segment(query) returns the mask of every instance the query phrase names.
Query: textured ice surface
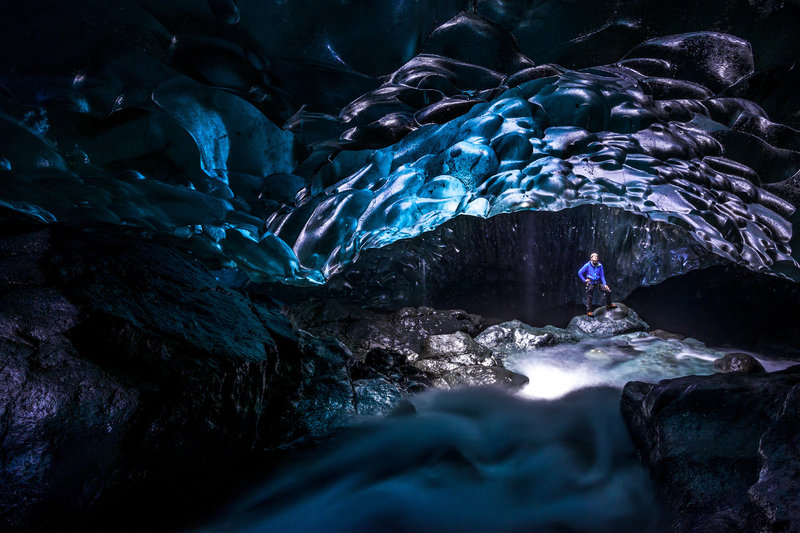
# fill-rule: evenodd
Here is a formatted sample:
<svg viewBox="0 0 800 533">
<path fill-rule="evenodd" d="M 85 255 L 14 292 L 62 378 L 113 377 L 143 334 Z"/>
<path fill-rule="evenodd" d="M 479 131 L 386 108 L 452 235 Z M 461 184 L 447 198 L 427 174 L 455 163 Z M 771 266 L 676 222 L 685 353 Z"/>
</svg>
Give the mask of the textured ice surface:
<svg viewBox="0 0 800 533">
<path fill-rule="evenodd" d="M 42 222 L 121 224 L 183 239 L 185 246 L 229 266 L 240 266 L 255 279 L 320 284 L 362 252 L 428 231 L 461 214 L 483 217 L 518 211 L 557 211 L 587 204 L 609 205 L 679 229 L 707 253 L 754 269 L 797 276 L 798 266 L 790 255 L 792 205 L 760 186 L 790 180 L 800 166 L 800 132 L 774 123 L 752 101 L 721 96 L 719 92 L 753 73 L 753 59 L 747 41 L 718 33 L 687 34 L 647 41 L 617 64 L 574 71 L 551 65 L 533 66 L 508 35 L 479 17 L 460 15 L 436 29 L 421 53 L 384 79 L 385 83 L 342 108 L 338 117 L 301 109 L 282 131 L 266 116 L 280 115 L 270 94 L 256 102 L 248 92 L 248 68 L 270 70 L 265 58 L 255 52 L 222 46 L 209 37 L 174 36 L 170 51 L 172 66 L 194 74 L 192 79 L 158 65 L 146 76 L 132 68 L 130 87 L 121 86 L 108 117 L 97 111 L 115 90 L 76 74 L 69 95 L 70 111 L 50 116 L 42 107 L 21 105 L 3 95 L 0 122 L 2 140 L 0 206 L 8 219 L 23 216 Z M 315 149 L 308 156 L 295 154 L 296 142 L 311 118 L 334 128 L 314 131 L 307 143 Z M 233 2 L 210 3 L 214 16 L 229 26 L 244 16 Z M 148 69 L 154 61 L 135 54 Z"/>
<path fill-rule="evenodd" d="M 381 150 L 342 152 L 326 170 L 341 179 L 324 189 L 319 183 L 331 180 L 323 171 L 303 193 L 299 208 L 270 218 L 267 228 L 293 248 L 299 263 L 328 277 L 362 249 L 377 247 L 427 231 L 462 213 L 483 217 L 521 210 L 560 210 L 593 202 L 617 207 L 686 229 L 701 247 L 721 257 L 765 271 L 777 264 L 796 267 L 788 246 L 792 228 L 786 219 L 794 210 L 792 205 L 759 187 L 760 179 L 751 168 L 726 157 L 725 134 L 731 132 L 729 125 L 747 115 L 767 119 L 755 104 L 743 100 L 709 97 L 711 92 L 694 83 L 647 77 L 626 66 L 608 66 L 534 80 L 507 91 L 489 103 L 476 105 L 466 114 L 443 125 L 422 127 L 396 144 Z"/>
</svg>

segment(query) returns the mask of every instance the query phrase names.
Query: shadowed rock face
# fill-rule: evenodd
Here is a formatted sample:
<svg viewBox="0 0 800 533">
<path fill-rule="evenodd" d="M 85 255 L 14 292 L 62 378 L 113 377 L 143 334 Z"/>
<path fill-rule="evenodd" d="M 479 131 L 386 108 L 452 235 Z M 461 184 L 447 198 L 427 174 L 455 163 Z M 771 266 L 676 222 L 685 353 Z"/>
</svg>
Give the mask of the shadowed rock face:
<svg viewBox="0 0 800 533">
<path fill-rule="evenodd" d="M 273 380 L 288 378 L 288 368 L 277 358 L 277 347 L 262 318 L 251 310 L 246 299 L 217 287 L 212 277 L 177 253 L 152 243 L 54 230 L 0 237 L 0 347 L 3 362 L 0 372 L 0 407 L 3 417 L 0 445 L 0 522 L 6 528 L 28 530 L 70 520 L 87 508 L 102 508 L 151 490 L 153 503 L 171 501 L 177 508 L 201 496 L 189 490 L 186 497 L 161 499 L 189 480 L 221 479 L 222 474 L 264 444 L 292 430 L 267 414 L 282 402 L 271 394 L 287 388 Z M 213 331 L 218 320 L 231 323 L 225 336 Z"/>
<path fill-rule="evenodd" d="M 273 302 L 254 303 L 245 296 L 220 286 L 203 266 L 158 243 L 113 230 L 77 232 L 57 227 L 0 237 L 0 411 L 0 526 L 6 530 L 30 531 L 96 520 L 96 524 L 141 505 L 166 518 L 197 511 L 231 487 L 270 448 L 305 437 L 323 434 L 358 411 L 358 396 L 375 398 L 386 403 L 399 393 L 373 382 L 352 383 L 347 367 L 353 356 L 340 344 L 295 331 Z M 145 527 L 154 514 L 126 517 L 131 529 Z"/>
<path fill-rule="evenodd" d="M 625 300 L 649 323 L 670 331 L 705 340 L 708 344 L 722 345 L 727 344 L 778 356 L 800 357 L 800 330 L 797 326 L 797 303 L 800 297 L 798 284 L 787 280 L 759 274 L 738 266 L 714 266 L 673 277 L 657 285 L 638 289 Z"/>
<path fill-rule="evenodd" d="M 663 381 L 656 385 L 630 382 L 623 391 L 622 412 L 643 460 L 648 464 L 657 489 L 674 518 L 676 531 L 794 531 L 800 523 L 796 497 L 798 490 L 798 445 L 796 421 L 800 366 L 771 374 L 734 373 L 700 377 L 694 376 Z"/>
</svg>

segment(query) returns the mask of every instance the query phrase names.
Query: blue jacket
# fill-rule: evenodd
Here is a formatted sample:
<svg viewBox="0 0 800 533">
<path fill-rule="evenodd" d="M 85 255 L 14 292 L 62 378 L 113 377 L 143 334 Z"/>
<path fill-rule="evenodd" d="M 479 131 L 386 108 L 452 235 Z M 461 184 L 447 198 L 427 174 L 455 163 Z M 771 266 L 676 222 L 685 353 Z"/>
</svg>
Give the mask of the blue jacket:
<svg viewBox="0 0 800 533">
<path fill-rule="evenodd" d="M 587 278 L 594 282 L 601 281 L 602 285 L 607 285 L 602 264 L 598 263 L 596 267 L 591 264 L 590 260 L 577 272 L 581 280 L 585 282 Z"/>
</svg>

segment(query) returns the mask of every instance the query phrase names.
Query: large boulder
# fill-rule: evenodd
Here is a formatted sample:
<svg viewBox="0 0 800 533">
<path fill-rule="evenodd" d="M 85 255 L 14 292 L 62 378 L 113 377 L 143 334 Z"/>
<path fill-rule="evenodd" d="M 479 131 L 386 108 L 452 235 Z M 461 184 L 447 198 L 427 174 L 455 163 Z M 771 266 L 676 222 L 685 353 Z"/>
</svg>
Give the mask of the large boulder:
<svg viewBox="0 0 800 533">
<path fill-rule="evenodd" d="M 758 531 L 800 531 L 800 512 L 796 496 L 800 490 L 800 435 L 797 424 L 800 364 L 781 372 L 756 374 L 734 373 L 684 377 L 653 384 L 630 382 L 624 387 L 621 408 L 640 455 L 649 467 L 656 488 L 675 522 L 674 531 L 708 531 L 721 532 Z"/>
<path fill-rule="evenodd" d="M 384 413 L 391 409 L 397 408 L 401 399 L 411 393 L 419 392 L 432 386 L 432 375 L 411 364 L 407 355 L 398 351 L 376 348 L 369 351 L 363 360 L 357 359 L 350 364 L 349 372 L 354 391 L 354 400 L 356 412 L 362 415 Z M 413 353 L 413 360 L 418 354 Z"/>
<path fill-rule="evenodd" d="M 421 359 L 447 359 L 455 363 L 488 366 L 496 365 L 496 361 L 492 356 L 491 350 L 473 340 L 470 336 L 463 332 L 456 332 L 451 334 L 431 335 L 422 344 Z"/>
<path fill-rule="evenodd" d="M 464 332 L 458 332 L 451 334 L 431 336 L 424 341 L 421 357 L 411 364 L 433 376 L 433 385 L 439 388 L 448 389 L 460 386 L 475 386 L 498 385 L 517 389 L 528 383 L 528 378 L 504 368 L 493 356 L 491 350 L 474 340 Z"/>
<path fill-rule="evenodd" d="M 641 319 L 634 310 L 622 303 L 616 303 L 616 309 L 607 310 L 604 306 L 593 310 L 593 316 L 583 315 L 575 316 L 567 326 L 568 330 L 579 336 L 584 335 L 604 337 L 639 331 L 645 331 L 649 328 L 648 324 Z"/>
<path fill-rule="evenodd" d="M 518 320 L 513 320 L 489 327 L 476 337 L 475 341 L 486 347 L 496 354 L 507 355 L 562 343 L 573 343 L 578 341 L 578 336 L 570 331 L 552 326 L 538 327 L 533 327 Z"/>
<path fill-rule="evenodd" d="M 140 239 L 105 238 L 95 234 L 54 229 L 0 238 L 0 348 L 3 364 L 0 370 L 0 407 L 5 427 L 0 436 L 0 529 L 36 529 L 72 519 L 83 510 L 142 495 L 147 490 L 161 496 L 173 491 L 203 499 L 194 491 L 184 489 L 195 482 L 221 481 L 224 470 L 233 468 L 269 440 L 280 441 L 290 430 L 268 414 L 271 409 L 284 410 L 278 383 L 287 369 L 262 317 L 255 313 L 246 298 L 218 287 L 207 271 L 173 251 Z M 176 508 L 187 502 L 183 496 L 171 499 Z"/>
<path fill-rule="evenodd" d="M 528 384 L 529 380 L 526 376 L 520 374 L 499 366 L 463 365 L 443 374 L 434 380 L 434 385 L 439 388 L 448 389 L 465 386 L 498 386 L 511 389 L 519 389 Z"/>
<path fill-rule="evenodd" d="M 731 352 L 714 361 L 714 367 L 717 372 L 724 373 L 734 372 L 757 373 L 764 372 L 765 370 L 762 364 L 753 356 L 745 353 Z"/>
</svg>

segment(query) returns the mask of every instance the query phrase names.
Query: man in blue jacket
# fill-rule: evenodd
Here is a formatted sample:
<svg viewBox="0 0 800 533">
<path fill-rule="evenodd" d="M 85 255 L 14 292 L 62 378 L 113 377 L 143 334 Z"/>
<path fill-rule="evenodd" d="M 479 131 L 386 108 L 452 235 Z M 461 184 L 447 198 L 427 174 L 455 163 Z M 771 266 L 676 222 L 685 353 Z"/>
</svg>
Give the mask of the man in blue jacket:
<svg viewBox="0 0 800 533">
<path fill-rule="evenodd" d="M 592 306 L 594 291 L 596 287 L 605 294 L 605 299 L 606 309 L 610 310 L 616 308 L 611 299 L 611 291 L 605 280 L 603 267 L 599 260 L 599 253 L 592 253 L 589 260 L 578 272 L 579 278 L 585 283 L 586 291 L 586 311 L 588 316 L 593 317 Z"/>
</svg>

